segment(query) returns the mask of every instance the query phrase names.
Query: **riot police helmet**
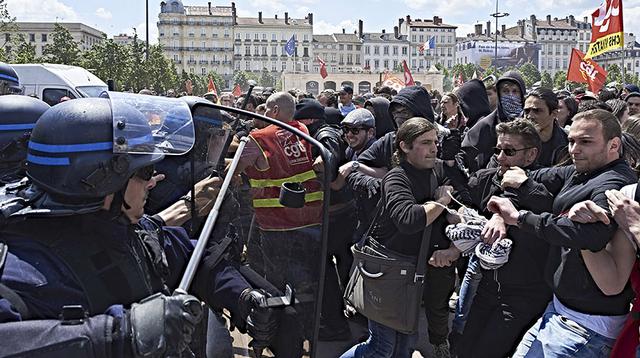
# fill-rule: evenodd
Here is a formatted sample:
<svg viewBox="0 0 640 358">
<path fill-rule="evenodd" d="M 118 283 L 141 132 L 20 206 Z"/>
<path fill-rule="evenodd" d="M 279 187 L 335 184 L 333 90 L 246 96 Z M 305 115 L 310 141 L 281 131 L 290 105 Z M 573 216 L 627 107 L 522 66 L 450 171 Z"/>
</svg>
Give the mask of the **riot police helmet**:
<svg viewBox="0 0 640 358">
<path fill-rule="evenodd" d="M 0 95 L 14 94 L 18 94 L 22 92 L 19 81 L 19 77 L 13 67 L 8 64 L 0 62 Z"/>
<path fill-rule="evenodd" d="M 0 96 L 0 171 L 3 177 L 9 172 L 15 172 L 22 171 L 23 164 L 27 156 L 27 146 L 29 138 L 37 120 L 50 106 L 42 101 L 28 96 L 12 95 Z"/>
<path fill-rule="evenodd" d="M 37 186 L 60 202 L 76 202 L 89 199 L 101 199 L 108 195 L 122 190 L 130 178 L 140 169 L 151 165 L 161 160 L 163 156 L 162 151 L 133 155 L 126 153 L 114 153 L 112 112 L 109 100 L 100 98 L 88 98 L 69 101 L 53 106 L 43 114 L 33 130 L 29 144 L 27 162 L 27 175 Z M 151 137 L 151 130 L 143 114 L 133 107 L 128 107 L 127 119 L 129 126 L 137 130 L 139 138 Z M 148 143 L 152 148 L 154 143 Z"/>
</svg>

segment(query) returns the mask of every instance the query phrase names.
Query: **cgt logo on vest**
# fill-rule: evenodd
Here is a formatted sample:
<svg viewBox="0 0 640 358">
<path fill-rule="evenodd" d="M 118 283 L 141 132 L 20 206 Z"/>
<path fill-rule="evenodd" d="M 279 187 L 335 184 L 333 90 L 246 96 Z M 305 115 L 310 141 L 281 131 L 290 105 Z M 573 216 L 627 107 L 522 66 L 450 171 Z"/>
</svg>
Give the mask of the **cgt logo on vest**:
<svg viewBox="0 0 640 358">
<path fill-rule="evenodd" d="M 282 149 L 290 165 L 306 164 L 311 162 L 309 155 L 304 145 L 298 136 L 292 133 L 285 130 L 280 130 L 276 132 L 276 136 L 278 143 Z"/>
</svg>

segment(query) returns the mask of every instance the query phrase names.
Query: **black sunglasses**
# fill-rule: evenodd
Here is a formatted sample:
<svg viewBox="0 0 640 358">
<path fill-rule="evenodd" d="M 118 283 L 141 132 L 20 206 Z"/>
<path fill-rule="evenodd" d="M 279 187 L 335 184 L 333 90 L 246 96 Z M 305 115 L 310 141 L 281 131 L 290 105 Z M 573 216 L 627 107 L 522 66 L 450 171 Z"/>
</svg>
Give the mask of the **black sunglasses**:
<svg viewBox="0 0 640 358">
<path fill-rule="evenodd" d="M 506 156 L 511 157 L 516 155 L 518 151 L 519 152 L 525 150 L 535 148 L 533 147 L 528 147 L 520 149 L 505 148 L 505 149 L 497 147 L 494 147 L 494 154 L 498 155 L 502 152 L 504 152 Z"/>
<path fill-rule="evenodd" d="M 134 176 L 141 179 L 145 181 L 149 181 L 154 176 L 155 172 L 155 166 L 153 165 L 148 165 L 150 166 L 146 166 L 139 169 L 135 172 Z"/>
<path fill-rule="evenodd" d="M 366 128 L 360 127 L 346 127 L 346 126 L 342 128 L 345 135 L 348 131 L 349 132 L 354 135 L 358 135 L 359 134 L 361 130 L 366 130 Z"/>
</svg>

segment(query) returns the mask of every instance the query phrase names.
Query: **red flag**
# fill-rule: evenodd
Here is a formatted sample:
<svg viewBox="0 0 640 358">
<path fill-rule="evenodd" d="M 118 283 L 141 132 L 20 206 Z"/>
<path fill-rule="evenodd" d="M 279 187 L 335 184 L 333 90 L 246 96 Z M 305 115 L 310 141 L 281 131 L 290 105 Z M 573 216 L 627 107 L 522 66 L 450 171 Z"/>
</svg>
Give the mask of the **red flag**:
<svg viewBox="0 0 640 358">
<path fill-rule="evenodd" d="M 460 86 L 465 83 L 464 82 L 463 76 L 461 71 L 458 75 L 458 78 L 456 80 L 456 86 Z"/>
<path fill-rule="evenodd" d="M 213 92 L 218 96 L 217 90 L 214 82 L 212 78 L 209 78 L 208 88 L 208 92 Z"/>
<path fill-rule="evenodd" d="M 240 97 L 242 95 L 242 91 L 240 85 L 238 84 L 236 84 L 232 92 L 232 94 L 236 97 Z"/>
<path fill-rule="evenodd" d="M 598 93 L 605 83 L 607 75 L 607 72 L 592 59 L 584 59 L 584 53 L 574 48 L 572 50 L 571 59 L 567 75 L 567 80 L 577 82 L 589 84 L 588 85 L 591 92 Z"/>
<path fill-rule="evenodd" d="M 414 86 L 415 84 L 409 69 L 407 65 L 405 60 L 403 60 L 404 75 L 405 85 L 408 86 Z"/>
<path fill-rule="evenodd" d="M 319 57 L 317 57 L 317 60 L 320 64 L 320 74 L 323 79 L 324 79 L 329 76 L 328 75 L 326 67 L 326 63 Z"/>
<path fill-rule="evenodd" d="M 591 58 L 608 51 L 624 47 L 623 13 L 622 6 L 622 0 L 603 0 L 602 5 L 592 13 L 592 35 L 591 42 L 585 58 Z"/>
</svg>

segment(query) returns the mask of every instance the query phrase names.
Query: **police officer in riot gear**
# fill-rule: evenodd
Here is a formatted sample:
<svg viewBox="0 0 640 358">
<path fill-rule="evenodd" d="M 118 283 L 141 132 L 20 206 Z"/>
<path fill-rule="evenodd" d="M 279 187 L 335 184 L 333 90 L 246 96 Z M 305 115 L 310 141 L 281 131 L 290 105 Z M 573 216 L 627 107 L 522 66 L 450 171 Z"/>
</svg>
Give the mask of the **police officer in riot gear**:
<svg viewBox="0 0 640 358">
<path fill-rule="evenodd" d="M 80 99 L 60 104 L 46 111 L 35 126 L 29 145 L 27 174 L 33 184 L 5 186 L 0 192 L 3 196 L 0 241 L 0 332 L 3 339 L 0 356 L 16 354 L 53 357 L 178 356 L 187 350 L 195 326 L 201 318 L 202 308 L 200 300 L 190 294 L 170 292 L 176 286 L 193 247 L 183 228 L 165 226 L 161 215 L 145 216 L 143 208 L 148 191 L 156 185 L 153 165 L 164 157 L 163 152 L 182 154 L 193 145 L 193 128 L 189 136 L 190 113 L 187 106 L 178 100 L 131 95 L 129 99 L 115 95 L 109 99 Z M 251 300 L 244 297 L 253 289 L 240 277 L 229 283 L 223 258 L 212 259 L 207 251 L 193 283 L 193 291 L 211 306 L 236 306 L 242 301 L 248 316 L 258 311 Z M 169 101 L 152 112 L 137 109 L 135 105 L 150 101 Z M 161 126 L 170 116 L 174 122 L 183 118 L 185 125 L 175 127 L 181 132 L 171 132 Z"/>
<path fill-rule="evenodd" d="M 26 96 L 12 95 L 0 96 L 0 184 L 7 184 L 18 180 L 24 177 L 25 162 L 27 155 L 27 145 L 31 132 L 34 127 L 37 120 L 50 106 L 44 102 L 34 98 Z"/>
<path fill-rule="evenodd" d="M 19 78 L 17 74 L 13 68 L 8 64 L 0 62 L 0 95 L 16 94 L 20 94 L 22 91 L 19 82 Z"/>
</svg>

